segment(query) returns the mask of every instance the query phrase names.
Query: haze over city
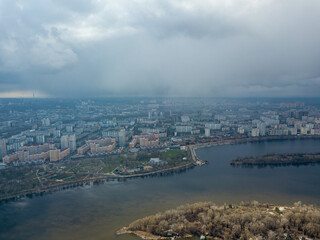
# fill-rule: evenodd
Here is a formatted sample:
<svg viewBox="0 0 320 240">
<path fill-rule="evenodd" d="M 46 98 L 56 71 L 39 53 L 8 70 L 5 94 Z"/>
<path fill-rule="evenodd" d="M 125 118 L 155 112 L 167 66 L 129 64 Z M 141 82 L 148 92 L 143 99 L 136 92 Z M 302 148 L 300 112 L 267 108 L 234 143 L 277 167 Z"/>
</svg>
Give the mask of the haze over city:
<svg viewBox="0 0 320 240">
<path fill-rule="evenodd" d="M 320 44 L 320 0 L 105 0 L 0 0 L 0 239 L 21 240 L 135 240 L 139 239 L 204 240 L 240 239 L 245 240 L 313 240 L 320 239 Z"/>
<path fill-rule="evenodd" d="M 200 1 L 152 1 L 138 0 L 98 1 L 72 0 L 42 1 L 38 0 L 22 1 L 10 1 L 0 0 L 0 97 L 32 97 L 34 92 L 36 97 L 92 97 L 137 96 L 188 96 L 227 97 L 262 96 L 288 97 L 297 96 L 304 97 L 319 96 L 320 84 L 320 24 L 320 2 L 316 0 L 280 0 Z"/>
</svg>

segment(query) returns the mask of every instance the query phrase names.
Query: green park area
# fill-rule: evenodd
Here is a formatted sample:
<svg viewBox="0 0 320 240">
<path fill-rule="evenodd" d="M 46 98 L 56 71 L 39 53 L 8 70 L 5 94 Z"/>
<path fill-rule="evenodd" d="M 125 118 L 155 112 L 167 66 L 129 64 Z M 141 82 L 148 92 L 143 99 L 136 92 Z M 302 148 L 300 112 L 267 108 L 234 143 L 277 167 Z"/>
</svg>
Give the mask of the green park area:
<svg viewBox="0 0 320 240">
<path fill-rule="evenodd" d="M 180 160 L 185 157 L 187 157 L 187 151 L 181 150 L 169 150 L 161 153 L 161 158 L 164 159 L 176 159 Z"/>
</svg>

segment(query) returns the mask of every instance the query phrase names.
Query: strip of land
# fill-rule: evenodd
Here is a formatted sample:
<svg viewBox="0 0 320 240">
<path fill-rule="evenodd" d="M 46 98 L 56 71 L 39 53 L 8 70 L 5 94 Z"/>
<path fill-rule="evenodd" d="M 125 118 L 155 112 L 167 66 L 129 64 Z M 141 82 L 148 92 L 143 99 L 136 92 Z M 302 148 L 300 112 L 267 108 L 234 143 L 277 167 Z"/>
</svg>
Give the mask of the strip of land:
<svg viewBox="0 0 320 240">
<path fill-rule="evenodd" d="M 218 206 L 213 203 L 209 202 L 196 203 L 191 205 L 186 205 L 137 220 L 133 222 L 127 227 L 122 228 L 116 234 L 134 234 L 143 239 L 148 239 L 152 240 L 178 238 L 183 238 L 195 236 L 201 237 L 201 239 L 285 239 L 320 239 L 320 208 L 313 206 L 302 205 L 299 201 L 292 206 L 281 206 L 269 204 L 262 204 L 254 201 L 250 203 L 242 203 L 238 205 L 228 205 Z"/>
<path fill-rule="evenodd" d="M 309 154 L 297 153 L 295 154 L 271 154 L 252 157 L 248 157 L 240 158 L 234 160 L 229 164 L 234 165 L 254 166 L 256 165 L 260 166 L 269 165 L 279 166 L 286 165 L 296 165 L 307 164 L 320 163 L 320 153 Z"/>
</svg>

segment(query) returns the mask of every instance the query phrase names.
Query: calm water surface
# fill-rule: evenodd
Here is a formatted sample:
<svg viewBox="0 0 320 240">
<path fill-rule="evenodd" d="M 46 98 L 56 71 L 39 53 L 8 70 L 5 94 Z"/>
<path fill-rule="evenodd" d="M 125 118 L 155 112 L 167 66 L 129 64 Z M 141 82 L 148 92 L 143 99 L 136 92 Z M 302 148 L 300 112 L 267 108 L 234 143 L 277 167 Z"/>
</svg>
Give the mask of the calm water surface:
<svg viewBox="0 0 320 240">
<path fill-rule="evenodd" d="M 255 200 L 283 204 L 289 204 L 300 200 L 306 203 L 320 205 L 320 165 L 257 168 L 230 167 L 229 162 L 236 157 L 259 155 L 269 153 L 320 152 L 320 140 L 306 140 L 278 141 L 232 145 L 226 145 L 208 148 L 198 149 L 197 154 L 201 159 L 208 160 L 210 164 L 192 169 L 183 173 L 162 177 L 153 177 L 133 179 L 122 182 L 109 182 L 104 184 L 66 190 L 30 199 L 25 199 L 0 205 L 0 239 L 34 239 L 45 239 L 49 240 L 58 239 L 75 239 L 79 240 L 104 239 L 128 240 L 139 239 L 130 235 L 117 237 L 114 232 L 123 226 L 138 218 L 187 203 L 191 203 L 199 201 L 211 201 L 221 204 Z"/>
</svg>

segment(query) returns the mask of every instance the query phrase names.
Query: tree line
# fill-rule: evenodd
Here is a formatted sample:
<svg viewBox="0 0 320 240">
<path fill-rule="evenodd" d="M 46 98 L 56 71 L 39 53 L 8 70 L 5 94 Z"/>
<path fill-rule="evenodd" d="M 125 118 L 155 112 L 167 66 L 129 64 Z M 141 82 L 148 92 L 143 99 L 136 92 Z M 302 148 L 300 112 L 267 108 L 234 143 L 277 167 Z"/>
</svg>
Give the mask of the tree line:
<svg viewBox="0 0 320 240">
<path fill-rule="evenodd" d="M 228 205 L 218 206 L 210 202 L 204 202 L 181 206 L 175 209 L 163 212 L 137 220 L 130 224 L 128 229 L 132 231 L 141 231 L 164 237 L 173 236 L 183 237 L 188 236 L 198 236 L 203 235 L 217 239 L 300 239 L 307 238 L 320 239 L 320 208 L 310 205 L 304 205 L 299 202 L 290 207 L 282 207 L 266 204 L 262 204 L 254 201 L 250 203 L 242 203 L 238 205 Z"/>
<path fill-rule="evenodd" d="M 320 163 L 320 153 L 310 154 L 297 153 L 295 154 L 271 154 L 259 156 L 239 158 L 234 160 L 229 164 L 233 165 L 292 165 L 303 164 Z"/>
</svg>

